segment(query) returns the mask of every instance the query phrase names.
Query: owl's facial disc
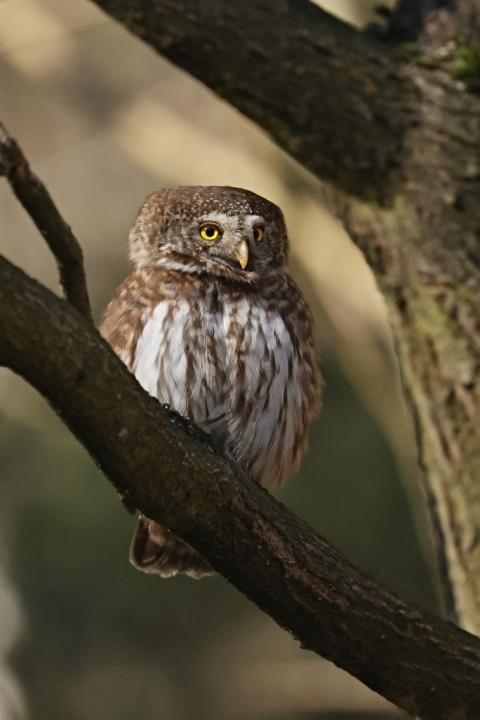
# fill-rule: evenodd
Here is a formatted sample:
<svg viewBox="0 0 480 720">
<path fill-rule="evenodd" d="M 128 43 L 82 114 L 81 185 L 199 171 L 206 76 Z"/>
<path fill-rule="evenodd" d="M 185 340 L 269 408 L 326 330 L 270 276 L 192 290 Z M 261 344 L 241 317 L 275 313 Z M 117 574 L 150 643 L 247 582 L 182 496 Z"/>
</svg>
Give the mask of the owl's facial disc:
<svg viewBox="0 0 480 720">
<path fill-rule="evenodd" d="M 251 284 L 271 274 L 286 269 L 288 258 L 288 238 L 282 213 L 276 205 L 256 194 L 240 188 L 218 186 L 212 187 L 195 186 L 191 187 L 165 188 L 151 194 L 143 204 L 129 235 L 130 257 L 137 266 L 167 267 L 188 273 L 205 273 Z"/>
<path fill-rule="evenodd" d="M 224 262 L 243 271 L 250 271 L 255 270 L 255 266 L 265 252 L 257 247 L 265 238 L 265 222 L 262 217 L 255 215 L 236 216 L 219 213 L 213 213 L 204 217 L 198 227 L 198 234 L 203 242 L 203 252 L 207 254 L 209 258 Z"/>
</svg>

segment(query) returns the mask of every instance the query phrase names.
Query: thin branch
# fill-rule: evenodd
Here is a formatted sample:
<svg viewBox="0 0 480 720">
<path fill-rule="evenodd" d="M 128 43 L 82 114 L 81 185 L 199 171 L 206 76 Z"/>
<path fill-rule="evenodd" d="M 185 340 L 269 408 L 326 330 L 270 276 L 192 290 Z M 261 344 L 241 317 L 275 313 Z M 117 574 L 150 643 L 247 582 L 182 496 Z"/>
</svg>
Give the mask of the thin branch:
<svg viewBox="0 0 480 720">
<path fill-rule="evenodd" d="M 302 646 L 328 658 L 407 711 L 428 720 L 477 720 L 480 715 L 480 640 L 406 603 L 353 566 L 347 559 L 256 484 L 241 477 L 237 468 L 214 451 L 203 434 L 198 436 L 194 428 L 166 410 L 142 388 L 92 326 L 66 303 L 7 261 L 0 258 L 0 360 L 38 389 L 93 456 L 122 496 L 147 515 L 170 528 L 200 551 L 219 572 L 301 642 Z"/>
<path fill-rule="evenodd" d="M 387 57 L 386 47 L 339 21 L 307 0 L 256 0 L 252 3 L 241 0 L 167 0 L 139 3 L 135 0 L 92 0 L 101 8 L 171 61 L 197 78 L 266 130 L 280 146 L 317 175 L 364 199 L 385 202 L 392 196 L 399 180 L 398 169 L 405 134 L 417 116 L 416 91 L 399 64 Z"/>
<path fill-rule="evenodd" d="M 27 212 L 46 241 L 56 259 L 60 276 L 60 281 L 67 299 L 86 319 L 91 319 L 91 313 L 83 261 L 83 254 L 80 245 L 67 224 L 63 219 L 43 183 L 32 171 L 26 158 L 17 142 L 9 134 L 4 125 L 0 121 L 0 174 L 6 177 L 14 193 Z"/>
</svg>

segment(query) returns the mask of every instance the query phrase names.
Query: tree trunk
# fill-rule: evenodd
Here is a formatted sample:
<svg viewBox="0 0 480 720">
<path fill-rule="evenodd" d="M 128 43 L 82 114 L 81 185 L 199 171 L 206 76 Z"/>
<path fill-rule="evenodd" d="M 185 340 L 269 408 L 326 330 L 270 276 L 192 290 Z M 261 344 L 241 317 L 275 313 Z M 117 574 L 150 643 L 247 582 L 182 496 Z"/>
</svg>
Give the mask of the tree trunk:
<svg viewBox="0 0 480 720">
<path fill-rule="evenodd" d="M 401 182 L 397 187 L 393 204 L 387 209 L 374 208 L 349 199 L 340 211 L 351 237 L 365 253 L 388 303 L 406 396 L 414 422 L 425 493 L 435 531 L 439 566 L 444 582 L 446 611 L 472 632 L 480 633 L 480 98 L 452 79 L 450 72 L 410 66 L 408 73 L 418 92 L 418 120 L 405 135 L 401 158 Z M 437 52 L 454 26 L 443 18 L 440 27 L 436 27 L 434 14 L 429 21 L 428 37 L 420 37 L 420 44 L 427 42 L 430 52 Z M 456 28 L 472 21 L 470 3 L 459 4 Z M 465 31 L 471 35 L 474 27 L 470 23 Z"/>
<path fill-rule="evenodd" d="M 480 240 L 480 161 L 478 155 L 480 124 L 479 102 L 466 93 L 452 93 L 450 83 L 433 77 L 426 81 L 424 72 L 412 71 L 421 95 L 423 123 L 413 129 L 404 146 L 404 182 L 391 209 L 381 209 L 350 201 L 341 211 L 349 232 L 368 258 L 388 303 L 407 399 L 414 421 L 426 496 L 437 536 L 436 543 L 446 594 L 447 609 L 469 630 L 480 634 Z"/>
</svg>

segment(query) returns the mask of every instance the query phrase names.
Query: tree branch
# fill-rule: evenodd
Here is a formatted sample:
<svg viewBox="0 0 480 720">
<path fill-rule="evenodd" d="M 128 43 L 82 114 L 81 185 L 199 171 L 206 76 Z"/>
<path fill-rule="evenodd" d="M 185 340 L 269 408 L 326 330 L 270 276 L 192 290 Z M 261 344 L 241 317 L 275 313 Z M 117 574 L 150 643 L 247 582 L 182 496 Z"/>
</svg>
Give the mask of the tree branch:
<svg viewBox="0 0 480 720">
<path fill-rule="evenodd" d="M 46 241 L 56 259 L 59 271 L 61 284 L 68 300 L 86 319 L 92 319 L 83 262 L 83 255 L 80 245 L 69 227 L 63 219 L 43 183 L 32 171 L 19 145 L 9 134 L 4 125 L 0 121 L 0 174 L 7 178 L 14 193 L 29 215 Z"/>
<path fill-rule="evenodd" d="M 134 0 L 92 0 L 100 7 L 174 63 L 196 77 L 262 127 L 288 152 L 314 173 L 365 199 L 384 201 L 391 197 L 398 177 L 397 173 L 404 134 L 416 117 L 416 91 L 399 66 L 388 58 L 381 44 L 362 35 L 306 0 L 258 0 L 254 2 L 211 0 L 165 0 L 161 2 L 139 3 Z"/>
<path fill-rule="evenodd" d="M 406 391 L 416 428 L 418 452 L 432 515 L 442 567 L 448 566 L 447 604 L 454 604 L 456 618 L 468 629 L 480 633 L 480 507 L 478 491 L 480 474 L 479 427 L 475 414 L 480 402 L 480 303 L 480 267 L 478 256 L 480 217 L 480 174 L 477 153 L 480 141 L 480 101 L 454 79 L 455 57 L 443 61 L 444 42 L 452 46 L 452 34 L 473 41 L 473 59 L 480 31 L 480 12 L 477 0 L 455 0 L 453 10 L 438 9 L 427 16 L 417 49 L 403 63 L 388 56 L 389 45 L 366 37 L 328 15 L 307 0 L 256 0 L 255 4 L 236 0 L 157 0 L 146 4 L 128 0 L 93 0 L 96 4 L 169 59 L 192 74 L 269 132 L 279 145 L 325 181 L 333 212 L 345 222 L 347 230 L 370 264 L 388 303 Z"/>
<path fill-rule="evenodd" d="M 7 261 L 0 258 L 0 361 L 36 386 L 96 460 L 121 495 L 147 515 L 165 525 L 200 551 L 219 572 L 308 648 L 328 658 L 401 707 L 425 720 L 477 720 L 480 713 L 480 640 L 413 607 L 373 581 L 256 484 L 243 478 L 234 466 L 212 450 L 203 434 L 197 435 L 194 428 L 147 395 L 91 324 L 73 311 L 71 307 Z"/>
</svg>

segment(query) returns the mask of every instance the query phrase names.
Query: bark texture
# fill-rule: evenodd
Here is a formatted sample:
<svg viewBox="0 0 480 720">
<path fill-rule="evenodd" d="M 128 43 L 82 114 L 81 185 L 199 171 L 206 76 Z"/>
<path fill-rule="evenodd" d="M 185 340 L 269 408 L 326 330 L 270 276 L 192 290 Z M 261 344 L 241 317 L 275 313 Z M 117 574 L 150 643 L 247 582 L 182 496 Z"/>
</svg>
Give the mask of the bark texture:
<svg viewBox="0 0 480 720">
<path fill-rule="evenodd" d="M 480 715 L 480 640 L 402 601 L 357 568 L 259 486 L 241 477 L 239 471 L 214 451 L 207 436 L 147 395 L 91 324 L 69 304 L 55 296 L 6 260 L 0 258 L 0 362 L 18 373 L 41 392 L 93 456 L 127 502 L 168 527 L 199 550 L 213 566 L 308 648 L 331 660 L 410 713 L 426 720 L 477 720 Z"/>
<path fill-rule="evenodd" d="M 464 103 L 465 97 L 450 93 L 450 84 L 417 76 L 425 120 L 410 136 L 404 168 L 408 179 L 390 211 L 349 203 L 343 216 L 352 238 L 362 247 L 372 266 L 389 305 L 407 399 L 413 416 L 426 494 L 438 533 L 437 545 L 441 551 L 440 563 L 451 590 L 451 610 L 464 627 L 480 634 L 480 250 L 479 159 L 480 113 L 469 113 Z"/>
<path fill-rule="evenodd" d="M 406 49 L 354 31 L 305 0 L 258 0 L 254 3 L 216 0 L 165 0 L 142 4 L 129 0 L 93 0 L 99 6 L 172 61 L 202 81 L 261 126 L 288 152 L 326 182 L 326 194 L 334 212 L 339 215 L 372 267 L 389 305 L 407 395 L 415 425 L 426 494 L 436 534 L 440 568 L 444 575 L 447 609 L 465 627 L 480 634 L 480 202 L 480 99 L 452 76 L 460 61 L 453 38 L 479 44 L 480 12 L 477 0 L 423 3 L 415 22 L 424 22 L 416 47 L 408 48 L 408 61 L 399 61 Z M 403 13 L 413 4 L 401 3 Z"/>
<path fill-rule="evenodd" d="M 383 53 L 379 42 L 369 40 L 315 6 L 308 0 L 257 0 L 253 2 L 210 0 L 164 0 L 140 4 L 132 0 L 93 0 L 102 8 L 177 65 L 199 79 L 269 132 L 280 145 L 314 173 L 357 195 L 370 199 L 385 198 L 391 191 L 391 180 L 395 177 L 406 127 L 415 116 L 415 87 Z"/>
</svg>

